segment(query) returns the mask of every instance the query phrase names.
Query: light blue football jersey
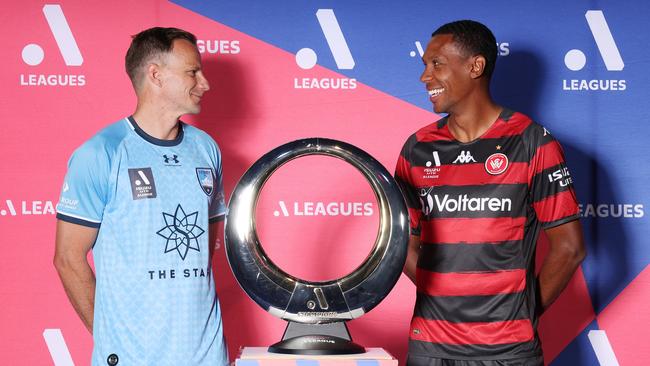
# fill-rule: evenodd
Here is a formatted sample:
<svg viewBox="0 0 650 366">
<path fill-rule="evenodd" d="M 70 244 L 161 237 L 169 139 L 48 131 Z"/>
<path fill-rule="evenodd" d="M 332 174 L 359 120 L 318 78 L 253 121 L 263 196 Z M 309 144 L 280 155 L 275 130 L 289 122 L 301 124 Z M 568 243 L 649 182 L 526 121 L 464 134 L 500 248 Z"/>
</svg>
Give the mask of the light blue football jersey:
<svg viewBox="0 0 650 366">
<path fill-rule="evenodd" d="M 98 236 L 92 249 L 97 279 L 95 301 L 92 365 L 227 365 L 228 356 L 223 336 L 220 306 L 216 295 L 209 255 L 208 224 L 224 217 L 225 207 L 221 173 L 221 155 L 215 142 L 203 131 L 183 123 L 176 140 L 160 140 L 148 135 L 129 117 L 108 126 L 77 149 L 69 160 L 67 173 L 57 209 L 57 218 L 69 222 L 99 228 Z"/>
</svg>

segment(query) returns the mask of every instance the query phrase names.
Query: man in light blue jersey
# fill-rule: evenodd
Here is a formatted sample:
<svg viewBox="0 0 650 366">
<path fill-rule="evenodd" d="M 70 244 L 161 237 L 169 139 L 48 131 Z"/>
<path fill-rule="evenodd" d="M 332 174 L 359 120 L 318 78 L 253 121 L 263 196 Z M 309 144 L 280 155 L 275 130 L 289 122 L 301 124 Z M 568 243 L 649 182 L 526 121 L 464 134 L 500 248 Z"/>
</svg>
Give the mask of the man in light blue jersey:
<svg viewBox="0 0 650 366">
<path fill-rule="evenodd" d="M 194 35 L 176 28 L 152 28 L 135 35 L 126 56 L 126 70 L 137 94 L 137 106 L 134 114 L 106 127 L 76 150 L 70 159 L 57 210 L 57 224 L 55 265 L 71 303 L 94 338 L 92 365 L 227 365 L 228 357 L 223 335 L 220 307 L 215 291 L 211 263 L 211 255 L 218 225 L 225 213 L 221 171 L 221 155 L 216 143 L 204 132 L 179 120 L 182 115 L 199 113 L 201 97 L 210 87 L 203 73 Z M 94 274 L 87 260 L 87 254 L 92 249 L 95 267 Z"/>
</svg>

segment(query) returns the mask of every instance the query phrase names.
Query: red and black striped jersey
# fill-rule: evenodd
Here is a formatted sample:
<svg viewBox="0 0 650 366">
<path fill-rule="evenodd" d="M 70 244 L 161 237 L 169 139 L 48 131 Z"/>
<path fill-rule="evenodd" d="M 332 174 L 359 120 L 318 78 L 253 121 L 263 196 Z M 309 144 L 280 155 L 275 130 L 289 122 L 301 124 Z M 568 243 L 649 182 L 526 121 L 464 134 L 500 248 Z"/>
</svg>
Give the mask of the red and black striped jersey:
<svg viewBox="0 0 650 366">
<path fill-rule="evenodd" d="M 409 354 L 454 359 L 503 359 L 541 355 L 541 349 L 537 332 L 538 298 L 534 264 L 537 239 L 541 228 L 549 228 L 577 219 L 580 213 L 570 177 L 560 145 L 547 130 L 520 113 L 505 110 L 483 136 L 469 143 L 462 143 L 456 140 L 448 130 L 447 117 L 419 130 L 406 141 L 399 158 L 395 174 L 409 207 L 412 234 L 420 236 L 421 246 L 417 268 L 417 299 L 410 329 Z"/>
</svg>

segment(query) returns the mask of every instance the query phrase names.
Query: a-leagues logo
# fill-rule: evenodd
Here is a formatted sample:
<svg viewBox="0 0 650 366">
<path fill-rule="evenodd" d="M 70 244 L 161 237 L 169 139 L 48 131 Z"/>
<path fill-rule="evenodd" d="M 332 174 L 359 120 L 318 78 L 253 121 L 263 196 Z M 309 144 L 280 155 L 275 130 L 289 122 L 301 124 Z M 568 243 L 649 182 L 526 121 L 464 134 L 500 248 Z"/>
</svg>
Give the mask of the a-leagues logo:
<svg viewBox="0 0 650 366">
<path fill-rule="evenodd" d="M 355 67 L 355 62 L 344 35 L 338 22 L 333 9 L 320 9 L 315 13 L 330 50 L 333 57 L 339 70 L 351 70 Z M 294 89 L 357 89 L 357 81 L 353 78 L 294 78 Z M 295 57 L 296 63 L 301 69 L 306 70 L 312 69 L 317 63 L 318 57 L 316 53 L 313 49 L 305 47 L 301 49 L 297 52 Z"/>
<path fill-rule="evenodd" d="M 373 202 L 329 202 L 311 201 L 293 202 L 293 204 L 288 206 L 284 201 L 279 201 L 278 205 L 280 209 L 273 212 L 274 217 L 307 216 L 372 216 L 374 213 Z"/>
<path fill-rule="evenodd" d="M 591 33 L 594 39 L 600 55 L 608 71 L 622 71 L 625 65 L 612 33 L 606 20 L 603 11 L 599 10 L 590 10 L 584 13 Z M 589 80 L 581 79 L 565 79 L 563 82 L 563 90 L 579 91 L 600 90 L 622 91 L 626 89 L 626 80 L 618 79 L 593 79 Z M 581 50 L 577 49 L 571 49 L 565 54 L 564 61 L 567 68 L 572 71 L 581 71 L 585 66 L 587 61 L 585 53 Z"/>
<path fill-rule="evenodd" d="M 178 253 L 182 260 L 186 259 L 187 254 L 190 249 L 195 251 L 200 252 L 200 248 L 198 243 L 198 239 L 205 231 L 197 225 L 198 211 L 187 215 L 179 203 L 173 214 L 163 212 L 163 217 L 166 225 L 156 233 L 166 239 L 166 243 L 164 253 L 168 253 L 174 251 Z"/>
<path fill-rule="evenodd" d="M 441 170 L 440 166 L 441 166 L 440 156 L 438 151 L 433 151 L 432 153 L 433 157 L 433 161 L 426 161 L 425 166 L 423 170 L 423 179 L 435 179 L 439 178 L 439 174 Z"/>
<path fill-rule="evenodd" d="M 56 4 L 45 4 L 42 9 L 50 30 L 55 40 L 61 55 L 66 66 L 78 67 L 82 65 L 84 61 L 79 48 L 60 5 Z M 84 86 L 86 83 L 85 75 L 73 74 L 20 74 L 20 86 Z M 45 57 L 45 52 L 39 44 L 31 43 L 23 47 L 21 55 L 24 63 L 30 66 L 36 66 L 42 63 Z"/>
<path fill-rule="evenodd" d="M 510 42 L 497 42 L 498 56 L 508 56 L 510 53 Z M 410 57 L 414 58 L 419 55 L 420 59 L 424 54 L 424 50 L 421 41 L 415 41 L 414 44 L 416 49 L 409 52 Z"/>
<path fill-rule="evenodd" d="M 128 173 L 130 180 L 132 191 L 132 196 L 134 200 L 145 199 L 152 199 L 157 197 L 155 182 L 151 168 L 147 167 L 145 168 L 138 168 L 128 169 Z"/>
<path fill-rule="evenodd" d="M 469 151 L 465 151 L 463 150 L 452 163 L 455 164 L 459 164 L 457 163 L 463 164 L 472 162 L 476 162 L 476 161 Z"/>
</svg>

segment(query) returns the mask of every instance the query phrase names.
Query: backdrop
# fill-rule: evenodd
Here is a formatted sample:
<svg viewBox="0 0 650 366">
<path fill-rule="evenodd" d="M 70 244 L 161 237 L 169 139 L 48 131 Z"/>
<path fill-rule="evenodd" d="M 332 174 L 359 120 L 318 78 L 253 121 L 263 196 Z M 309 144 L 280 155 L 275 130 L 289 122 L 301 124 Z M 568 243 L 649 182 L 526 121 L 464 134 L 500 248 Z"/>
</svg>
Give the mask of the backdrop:
<svg viewBox="0 0 650 366">
<path fill-rule="evenodd" d="M 559 365 L 650 365 L 650 310 L 649 227 L 646 212 L 649 194 L 648 95 L 650 57 L 647 1 L 514 1 L 297 1 L 267 2 L 247 1 L 60 1 L 51 3 L 25 0 L 4 3 L 0 18 L 3 37 L 0 102 L 2 129 L 0 176 L 0 352 L 5 365 L 88 365 L 93 341 L 70 306 L 52 264 L 55 221 L 54 210 L 70 153 L 100 128 L 133 112 L 136 100 L 122 64 L 132 34 L 154 25 L 183 27 L 197 34 L 206 74 L 213 88 L 204 97 L 202 114 L 186 119 L 211 134 L 223 150 L 225 190 L 228 196 L 242 173 L 262 154 L 283 143 L 300 138 L 319 136 L 344 140 L 365 150 L 393 171 L 401 145 L 414 130 L 436 120 L 419 76 L 423 69 L 420 56 L 433 30 L 443 23 L 465 17 L 486 23 L 496 34 L 500 54 L 492 87 L 498 103 L 528 114 L 546 127 L 563 144 L 581 205 L 589 255 L 557 303 L 543 317 L 540 329 L 547 363 Z M 271 258 L 292 274 L 316 280 L 336 278 L 353 270 L 368 254 L 376 236 L 379 219 L 375 197 L 360 173 L 340 160 L 327 157 L 308 157 L 290 162 L 273 176 L 264 189 L 257 212 L 260 237 Z M 280 339 L 285 323 L 262 310 L 241 291 L 227 266 L 222 242 L 215 259 L 215 272 L 231 357 L 243 346 L 267 345 Z M 371 313 L 350 323 L 353 338 L 364 345 L 382 347 L 404 360 L 415 288 L 403 275 L 392 293 Z"/>
</svg>

